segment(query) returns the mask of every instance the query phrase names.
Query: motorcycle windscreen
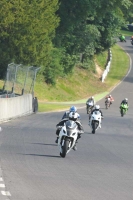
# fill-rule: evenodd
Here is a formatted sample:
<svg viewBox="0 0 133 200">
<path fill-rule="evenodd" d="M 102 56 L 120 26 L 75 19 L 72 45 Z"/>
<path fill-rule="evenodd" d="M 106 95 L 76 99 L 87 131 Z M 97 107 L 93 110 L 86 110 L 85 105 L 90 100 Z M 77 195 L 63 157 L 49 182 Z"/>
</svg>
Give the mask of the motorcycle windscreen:
<svg viewBox="0 0 133 200">
<path fill-rule="evenodd" d="M 87 104 L 90 106 L 93 106 L 93 101 L 89 101 Z"/>
<path fill-rule="evenodd" d="M 74 129 L 78 128 L 77 127 L 77 125 L 74 121 L 70 120 L 66 122 L 66 128 L 68 137 L 69 136 L 73 133 Z"/>
<path fill-rule="evenodd" d="M 93 112 L 96 114 L 94 115 L 98 115 L 102 114 L 98 111 Z"/>
</svg>

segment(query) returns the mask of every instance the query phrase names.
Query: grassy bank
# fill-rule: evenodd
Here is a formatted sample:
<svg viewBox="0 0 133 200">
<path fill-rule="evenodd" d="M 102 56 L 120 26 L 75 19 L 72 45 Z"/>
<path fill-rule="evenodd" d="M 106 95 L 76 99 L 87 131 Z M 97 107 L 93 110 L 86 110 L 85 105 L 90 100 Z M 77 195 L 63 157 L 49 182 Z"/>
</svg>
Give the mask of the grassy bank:
<svg viewBox="0 0 133 200">
<path fill-rule="evenodd" d="M 121 31 L 121 33 L 125 36 L 129 36 L 130 38 L 133 34 L 133 32 L 124 30 Z"/>
<path fill-rule="evenodd" d="M 78 103 L 76 102 L 81 102 L 81 99 L 83 99 L 82 103 L 85 103 L 86 99 L 90 96 L 92 95 L 96 95 L 103 92 L 107 93 L 119 82 L 120 82 L 127 72 L 129 67 L 129 58 L 122 48 L 117 45 L 116 45 L 111 49 L 112 53 L 112 58 L 111 69 L 104 83 L 102 83 L 99 77 L 99 73 L 95 74 L 87 70 L 77 68 L 74 74 L 73 75 L 63 79 L 63 78 L 58 79 L 56 87 L 49 86 L 42 82 L 40 84 L 37 79 L 37 81 L 35 87 L 35 95 L 38 97 L 39 101 L 39 111 L 42 112 L 52 110 L 66 109 L 70 107 L 71 106 L 67 106 L 68 102 L 72 105 Z M 96 61 L 103 72 L 105 65 L 102 63 L 106 62 L 106 53 L 97 56 Z M 53 102 L 66 102 L 64 103 L 55 103 Z M 51 102 L 51 104 L 50 104 L 46 102 Z"/>
<path fill-rule="evenodd" d="M 85 103 L 88 97 L 96 95 L 95 96 L 96 100 L 97 100 L 107 94 L 111 89 L 115 85 L 120 81 L 121 81 L 127 72 L 129 67 L 129 58 L 122 48 L 117 45 L 115 45 L 112 49 L 111 47 L 112 54 L 112 58 L 111 69 L 104 83 L 102 83 L 100 77 L 105 68 L 105 64 L 107 59 L 107 52 L 105 52 L 97 56 L 96 56 L 95 60 L 97 64 L 98 68 L 97 73 L 94 74 L 94 73 L 89 70 L 82 69 L 80 68 L 76 68 L 73 74 L 65 78 L 59 78 L 55 87 L 45 84 L 42 77 L 37 76 L 36 82 L 35 85 L 35 96 L 37 96 L 39 103 L 39 110 L 40 112 L 44 112 L 54 110 L 58 110 L 67 109 L 71 106 L 69 105 L 74 105 L 80 103 Z M 0 87 L 2 88 L 4 82 L 0 80 Z"/>
</svg>

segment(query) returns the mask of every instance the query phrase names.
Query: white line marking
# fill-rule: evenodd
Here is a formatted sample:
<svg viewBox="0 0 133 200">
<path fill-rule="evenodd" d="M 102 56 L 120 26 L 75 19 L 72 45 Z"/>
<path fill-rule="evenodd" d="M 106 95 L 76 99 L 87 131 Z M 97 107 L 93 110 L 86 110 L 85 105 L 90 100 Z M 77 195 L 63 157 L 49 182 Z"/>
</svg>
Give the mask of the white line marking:
<svg viewBox="0 0 133 200">
<path fill-rule="evenodd" d="M 11 196 L 10 192 L 6 191 L 1 191 L 2 195 L 7 196 Z"/>
<path fill-rule="evenodd" d="M 0 184 L 0 188 L 5 188 L 5 184 Z"/>
<path fill-rule="evenodd" d="M 0 177 L 0 181 L 3 181 L 3 178 Z"/>
</svg>

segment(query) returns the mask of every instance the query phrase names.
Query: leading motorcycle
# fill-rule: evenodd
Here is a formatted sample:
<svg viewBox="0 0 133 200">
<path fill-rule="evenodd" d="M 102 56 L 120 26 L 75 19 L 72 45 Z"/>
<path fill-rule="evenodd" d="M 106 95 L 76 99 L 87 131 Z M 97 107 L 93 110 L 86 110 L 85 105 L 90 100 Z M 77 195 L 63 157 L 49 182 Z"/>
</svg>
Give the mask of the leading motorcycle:
<svg viewBox="0 0 133 200">
<path fill-rule="evenodd" d="M 100 112 L 98 111 L 97 111 L 93 112 L 93 114 L 91 115 L 90 122 L 90 126 L 92 130 L 92 133 L 95 134 L 96 130 L 99 130 L 97 129 L 101 128 L 101 119 L 104 117 L 102 117 Z"/>
<path fill-rule="evenodd" d="M 63 124 L 65 125 L 61 127 L 59 134 L 58 143 L 59 148 L 60 146 L 60 156 L 64 158 L 65 157 L 67 153 L 69 153 L 72 148 L 73 150 L 74 145 L 75 146 L 78 136 L 78 130 L 77 125 L 74 121 L 70 120 L 69 120 Z"/>
</svg>

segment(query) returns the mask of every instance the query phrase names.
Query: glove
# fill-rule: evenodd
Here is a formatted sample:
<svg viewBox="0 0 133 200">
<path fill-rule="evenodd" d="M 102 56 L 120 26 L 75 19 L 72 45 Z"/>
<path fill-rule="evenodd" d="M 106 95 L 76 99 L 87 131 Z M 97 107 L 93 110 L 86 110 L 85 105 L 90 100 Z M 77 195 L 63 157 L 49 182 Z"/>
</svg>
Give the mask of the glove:
<svg viewBox="0 0 133 200">
<path fill-rule="evenodd" d="M 83 134 L 85 132 L 83 130 L 79 130 L 78 132 L 79 134 Z"/>
</svg>

